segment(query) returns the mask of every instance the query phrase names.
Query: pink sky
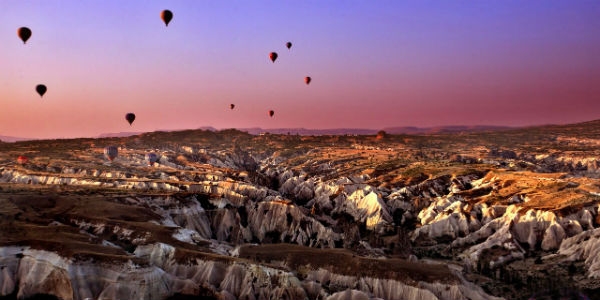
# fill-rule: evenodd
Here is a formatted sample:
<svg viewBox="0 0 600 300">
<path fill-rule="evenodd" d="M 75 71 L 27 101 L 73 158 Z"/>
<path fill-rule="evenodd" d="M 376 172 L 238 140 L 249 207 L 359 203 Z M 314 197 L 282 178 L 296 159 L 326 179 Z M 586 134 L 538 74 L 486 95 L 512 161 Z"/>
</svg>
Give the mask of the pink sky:
<svg viewBox="0 0 600 300">
<path fill-rule="evenodd" d="M 139 1 L 26 1 L 8 0 L 0 2 L 0 135 L 37 138 L 88 137 L 110 132 L 197 128 L 209 125 L 217 128 L 282 127 L 327 128 L 380 128 L 394 126 L 483 125 L 524 125 L 578 122 L 600 118 L 600 1 L 503 1 L 499 2 L 445 1 L 379 1 L 374 5 L 367 1 L 308 1 L 298 2 L 264 1 L 177 1 L 166 3 Z M 31 28 L 34 33 L 25 46 L 17 37 L 16 32 L 21 25 Z M 166 28 L 158 16 L 165 7 L 174 12 L 173 21 Z M 49 87 L 42 99 L 34 91 L 39 82 Z M 123 117 L 131 111 L 138 116 L 131 127 Z M 279 53 L 279 59 L 272 64 L 267 56 L 272 50 Z M 304 76 L 312 76 L 311 85 L 304 85 Z M 294 43 L 290 51 L 284 46 L 287 41 Z M 273 119 L 267 116 L 270 109 L 276 111 Z M 230 102 L 237 104 L 234 110 L 229 109 Z"/>
</svg>

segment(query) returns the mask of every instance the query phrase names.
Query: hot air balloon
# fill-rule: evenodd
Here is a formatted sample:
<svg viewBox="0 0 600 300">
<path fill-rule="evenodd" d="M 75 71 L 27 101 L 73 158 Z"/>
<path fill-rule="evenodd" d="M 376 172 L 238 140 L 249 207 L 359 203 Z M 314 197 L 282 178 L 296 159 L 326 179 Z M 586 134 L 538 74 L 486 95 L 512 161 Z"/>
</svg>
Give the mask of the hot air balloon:
<svg viewBox="0 0 600 300">
<path fill-rule="evenodd" d="M 42 84 L 39 84 L 36 86 L 36 90 L 38 94 L 42 97 L 43 97 L 43 96 L 46 92 L 47 91 L 47 87 L 46 86 Z"/>
<path fill-rule="evenodd" d="M 230 109 L 232 109 L 233 110 L 235 106 L 235 104 L 230 104 Z"/>
<path fill-rule="evenodd" d="M 274 63 L 278 56 L 279 55 L 275 52 L 271 52 L 269 55 L 269 56 L 273 63 Z"/>
<path fill-rule="evenodd" d="M 167 27 L 170 21 L 171 21 L 173 17 L 173 13 L 169 10 L 163 10 L 161 13 L 161 18 L 165 24 Z"/>
<path fill-rule="evenodd" d="M 308 76 L 304 78 L 305 83 L 308 85 L 311 81 L 311 77 Z"/>
<path fill-rule="evenodd" d="M 274 111 L 272 110 L 269 111 L 269 116 L 272 117 L 273 117 L 274 113 Z"/>
<path fill-rule="evenodd" d="M 156 153 L 152 152 L 145 154 L 145 160 L 148 164 L 148 166 L 152 166 L 157 160 L 158 162 L 158 155 Z"/>
<path fill-rule="evenodd" d="M 32 33 L 30 29 L 26 27 L 20 27 L 17 31 L 17 33 L 20 38 L 23 42 L 25 44 L 27 40 L 31 37 Z"/>
<path fill-rule="evenodd" d="M 28 158 L 26 156 L 20 155 L 19 157 L 18 155 L 17 162 L 18 164 L 23 165 L 27 163 L 28 162 Z"/>
<path fill-rule="evenodd" d="M 287 42 L 286 45 L 286 46 L 289 50 L 292 46 L 292 43 L 291 42 Z"/>
<path fill-rule="evenodd" d="M 115 146 L 108 146 L 104 148 L 104 155 L 108 160 L 112 162 L 118 155 L 118 148 Z"/>
<path fill-rule="evenodd" d="M 134 113 L 127 113 L 125 117 L 125 118 L 128 122 L 130 125 L 131 127 L 131 125 L 134 121 L 136 117 Z"/>
</svg>

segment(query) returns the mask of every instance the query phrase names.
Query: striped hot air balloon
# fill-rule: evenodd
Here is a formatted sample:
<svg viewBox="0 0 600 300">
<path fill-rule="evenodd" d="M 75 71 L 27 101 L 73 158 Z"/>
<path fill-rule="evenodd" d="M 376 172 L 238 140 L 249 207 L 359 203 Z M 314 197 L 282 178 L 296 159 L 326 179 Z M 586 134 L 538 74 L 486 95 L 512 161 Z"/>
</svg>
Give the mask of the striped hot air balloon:
<svg viewBox="0 0 600 300">
<path fill-rule="evenodd" d="M 158 162 L 158 155 L 156 153 L 152 152 L 145 154 L 145 161 L 147 162 L 148 166 L 152 166 L 157 160 Z"/>
<path fill-rule="evenodd" d="M 104 148 L 104 155 L 106 158 L 107 159 L 112 162 L 118 155 L 118 148 L 115 146 L 108 146 Z"/>
</svg>

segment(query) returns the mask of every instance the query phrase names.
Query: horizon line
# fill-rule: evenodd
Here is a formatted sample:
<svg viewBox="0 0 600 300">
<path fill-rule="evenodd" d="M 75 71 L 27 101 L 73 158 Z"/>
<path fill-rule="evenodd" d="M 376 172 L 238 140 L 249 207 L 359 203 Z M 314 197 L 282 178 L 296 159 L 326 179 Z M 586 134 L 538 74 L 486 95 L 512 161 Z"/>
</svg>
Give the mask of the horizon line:
<svg viewBox="0 0 600 300">
<path fill-rule="evenodd" d="M 449 125 L 427 126 L 422 127 L 416 126 L 388 126 L 381 128 L 342 127 L 326 128 L 287 127 L 268 128 L 256 127 L 250 127 L 238 128 L 230 127 L 216 128 L 212 126 L 203 126 L 195 128 L 179 129 L 156 129 L 152 131 L 128 131 L 101 133 L 93 136 L 53 137 L 44 138 L 40 137 L 23 137 L 4 135 L 0 134 L 0 142 L 10 143 L 23 141 L 44 140 L 73 139 L 88 138 L 93 139 L 117 137 L 109 135 L 129 134 L 128 136 L 157 132 L 170 132 L 194 130 L 214 130 L 219 131 L 232 129 L 241 131 L 248 130 L 260 130 L 266 132 L 276 130 L 296 130 L 317 131 L 340 130 L 362 130 L 375 131 L 388 129 L 407 128 L 422 130 L 443 128 L 462 127 L 472 128 L 479 127 L 493 127 L 509 129 L 514 129 L 549 126 L 564 125 L 578 124 L 596 121 L 600 121 L 600 119 L 595 119 L 572 123 L 549 123 L 530 125 L 515 126 L 503 125 L 490 125 L 486 124 L 468 125 Z M 4 137 L 15 141 L 3 141 Z"/>
</svg>

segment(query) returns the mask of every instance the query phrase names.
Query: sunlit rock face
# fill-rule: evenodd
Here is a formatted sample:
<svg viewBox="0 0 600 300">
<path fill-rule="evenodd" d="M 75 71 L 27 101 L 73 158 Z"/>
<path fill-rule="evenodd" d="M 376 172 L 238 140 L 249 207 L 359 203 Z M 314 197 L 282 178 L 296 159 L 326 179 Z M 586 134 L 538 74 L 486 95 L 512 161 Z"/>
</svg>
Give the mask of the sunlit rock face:
<svg viewBox="0 0 600 300">
<path fill-rule="evenodd" d="M 22 184 L 47 185 L 55 185 L 59 186 L 64 185 L 88 187 L 96 187 L 115 188 L 127 190 L 159 190 L 176 192 L 181 190 L 177 184 L 171 184 L 163 182 L 151 182 L 146 179 L 132 178 L 127 178 L 126 175 L 120 172 L 109 172 L 97 174 L 93 173 L 94 175 L 82 177 L 76 174 L 60 175 L 44 175 L 24 174 L 18 171 L 7 170 L 2 172 L 0 182 Z"/>
<path fill-rule="evenodd" d="M 481 226 L 481 222 L 467 210 L 467 204 L 462 201 L 463 199 L 459 197 L 439 198 L 435 201 L 427 208 L 421 211 L 418 216 L 423 226 L 413 232 L 413 240 L 423 237 L 430 239 L 444 238 L 453 240 L 458 237 L 464 237 L 472 231 L 479 229 Z"/>
<path fill-rule="evenodd" d="M 368 185 L 355 184 L 343 185 L 343 191 L 338 197 L 334 198 L 335 208 L 332 213 L 346 213 L 354 217 L 354 219 L 362 223 L 366 224 L 367 228 L 372 229 L 378 225 L 384 225 L 392 222 L 391 216 L 386 205 L 381 197 L 374 188 Z"/>
<path fill-rule="evenodd" d="M 292 172 L 287 171 L 281 173 L 278 178 L 279 182 L 283 182 L 278 190 L 282 195 L 291 197 L 295 203 L 312 208 L 317 208 L 321 211 L 333 214 L 337 214 L 344 213 L 350 215 L 357 221 L 366 225 L 367 228 L 372 229 L 378 226 L 389 224 L 393 222 L 389 209 L 377 188 L 371 186 L 354 182 L 362 182 L 363 178 L 355 178 L 354 181 L 348 178 L 342 178 L 335 181 L 323 182 L 318 182 L 313 178 L 308 178 L 304 175 L 298 176 L 294 176 Z"/>
</svg>

